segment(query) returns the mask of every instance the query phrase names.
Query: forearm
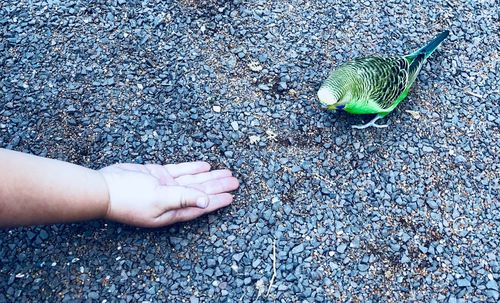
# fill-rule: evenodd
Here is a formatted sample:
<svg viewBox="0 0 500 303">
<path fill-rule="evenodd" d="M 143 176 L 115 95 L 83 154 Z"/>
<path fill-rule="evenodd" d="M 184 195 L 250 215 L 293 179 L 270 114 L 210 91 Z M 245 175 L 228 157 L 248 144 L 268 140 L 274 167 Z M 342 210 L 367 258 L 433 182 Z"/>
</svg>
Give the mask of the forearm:
<svg viewBox="0 0 500 303">
<path fill-rule="evenodd" d="M 102 174 L 97 171 L 61 161 L 44 158 L 12 151 L 0 149 L 0 226 L 10 226 L 65 222 L 101 218 L 105 216 L 108 206 L 108 189 Z"/>
</svg>

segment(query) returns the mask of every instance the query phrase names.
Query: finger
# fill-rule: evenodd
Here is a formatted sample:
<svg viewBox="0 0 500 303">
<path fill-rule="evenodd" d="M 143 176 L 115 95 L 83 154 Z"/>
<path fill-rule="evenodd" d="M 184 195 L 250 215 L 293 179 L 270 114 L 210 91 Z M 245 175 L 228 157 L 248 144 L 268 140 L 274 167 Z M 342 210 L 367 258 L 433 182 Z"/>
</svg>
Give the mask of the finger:
<svg viewBox="0 0 500 303">
<path fill-rule="evenodd" d="M 191 187 L 177 186 L 161 186 L 157 188 L 157 200 L 159 203 L 161 208 L 165 211 L 176 209 L 180 209 L 188 207 L 193 207 L 206 208 L 209 203 L 209 198 L 207 194 L 202 191 L 196 189 Z"/>
<path fill-rule="evenodd" d="M 154 224 L 157 226 L 161 226 L 181 222 L 192 220 L 199 217 L 203 215 L 214 211 L 220 208 L 227 206 L 232 203 L 233 199 L 233 195 L 226 193 L 222 193 L 224 194 L 212 195 L 210 197 L 210 202 L 208 207 L 204 209 L 197 208 L 193 207 L 189 207 L 175 210 L 167 212 L 156 218 Z"/>
<path fill-rule="evenodd" d="M 239 181 L 234 177 L 226 177 L 214 180 L 210 180 L 202 183 L 188 185 L 191 187 L 199 190 L 204 192 L 209 195 L 222 193 L 232 191 L 239 187 Z"/>
<path fill-rule="evenodd" d="M 210 170 L 210 164 L 206 162 L 201 161 L 198 161 L 194 162 L 187 162 L 176 164 L 170 164 L 164 165 L 170 175 L 175 178 L 180 176 L 201 173 L 206 172 Z"/>
<path fill-rule="evenodd" d="M 227 170 L 214 170 L 209 172 L 196 174 L 197 175 L 187 175 L 181 176 L 175 179 L 176 182 L 181 185 L 187 185 L 207 182 L 208 181 L 222 178 L 227 177 L 231 177 L 232 175 L 231 171 Z"/>
</svg>

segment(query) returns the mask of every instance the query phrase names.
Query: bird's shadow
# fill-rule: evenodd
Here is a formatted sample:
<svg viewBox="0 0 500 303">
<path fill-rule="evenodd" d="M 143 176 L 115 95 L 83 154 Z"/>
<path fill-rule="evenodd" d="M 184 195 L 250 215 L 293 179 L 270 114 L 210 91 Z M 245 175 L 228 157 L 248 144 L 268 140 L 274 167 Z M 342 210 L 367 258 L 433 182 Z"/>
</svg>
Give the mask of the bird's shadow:
<svg viewBox="0 0 500 303">
<path fill-rule="evenodd" d="M 322 110 L 321 116 L 321 120 L 325 125 L 330 125 L 336 129 L 343 130 L 349 130 L 353 129 L 352 126 L 357 125 L 362 125 L 369 122 L 371 120 L 376 116 L 376 114 L 356 115 L 348 113 L 342 110 L 331 110 L 325 111 L 327 110 Z"/>
</svg>

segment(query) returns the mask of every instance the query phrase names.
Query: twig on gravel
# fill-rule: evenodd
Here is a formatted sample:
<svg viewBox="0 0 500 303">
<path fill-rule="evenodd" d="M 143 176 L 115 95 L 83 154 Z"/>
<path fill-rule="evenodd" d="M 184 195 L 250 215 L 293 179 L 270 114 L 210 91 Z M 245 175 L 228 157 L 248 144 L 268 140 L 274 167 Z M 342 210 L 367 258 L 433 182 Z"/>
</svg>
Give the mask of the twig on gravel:
<svg viewBox="0 0 500 303">
<path fill-rule="evenodd" d="M 332 181 L 333 180 L 329 180 L 316 173 L 311 174 L 316 178 L 323 181 L 327 183 L 331 186 L 335 187 L 336 185 L 335 186 L 335 181 L 336 181 L 341 177 L 339 176 Z"/>
<path fill-rule="evenodd" d="M 466 94 L 477 97 L 481 99 L 485 98 L 484 97 L 484 96 L 473 92 L 468 90 L 464 90 L 465 94 Z"/>
<path fill-rule="evenodd" d="M 273 243 L 273 274 L 271 278 L 270 282 L 266 296 L 266 297 L 270 295 L 269 294 L 274 283 L 274 282 L 276 275 L 276 241 L 274 238 Z"/>
</svg>

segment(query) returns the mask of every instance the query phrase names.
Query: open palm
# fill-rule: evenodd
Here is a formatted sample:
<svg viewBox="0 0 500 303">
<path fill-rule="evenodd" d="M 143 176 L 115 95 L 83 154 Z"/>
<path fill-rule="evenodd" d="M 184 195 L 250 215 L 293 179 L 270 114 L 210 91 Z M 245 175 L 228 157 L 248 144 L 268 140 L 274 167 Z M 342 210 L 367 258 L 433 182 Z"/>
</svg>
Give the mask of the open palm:
<svg viewBox="0 0 500 303">
<path fill-rule="evenodd" d="M 233 198 L 228 192 L 238 188 L 239 183 L 229 170 L 216 170 L 210 171 L 210 165 L 205 162 L 186 162 L 186 163 L 162 165 L 150 164 L 145 165 L 133 164 L 117 164 L 106 167 L 100 170 L 107 183 L 110 197 L 106 218 L 128 224 L 144 227 L 157 227 L 183 221 L 190 220 L 228 205 L 232 202 Z"/>
</svg>

